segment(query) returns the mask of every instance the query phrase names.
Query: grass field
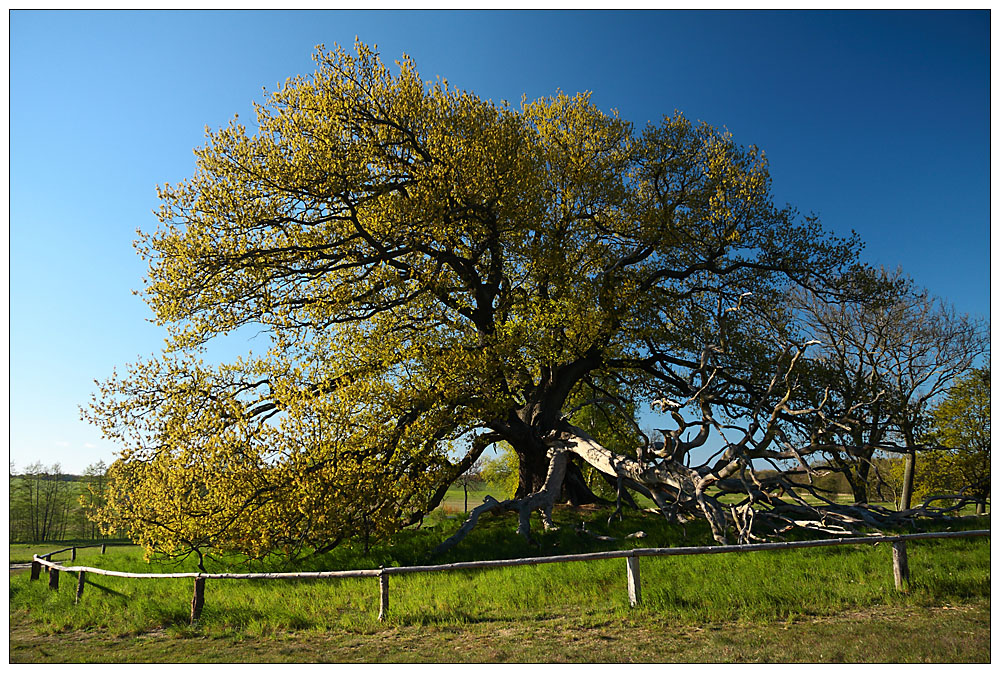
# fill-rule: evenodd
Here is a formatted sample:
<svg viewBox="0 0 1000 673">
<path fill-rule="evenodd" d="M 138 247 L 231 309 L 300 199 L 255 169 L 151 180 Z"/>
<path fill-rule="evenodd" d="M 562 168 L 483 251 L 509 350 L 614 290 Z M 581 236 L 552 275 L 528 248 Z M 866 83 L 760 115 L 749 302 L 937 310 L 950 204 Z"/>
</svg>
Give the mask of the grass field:
<svg viewBox="0 0 1000 673">
<path fill-rule="evenodd" d="M 451 486 L 440 504 L 440 509 L 449 515 L 462 515 L 465 511 L 465 494 L 461 486 Z M 489 495 L 499 500 L 504 500 L 506 496 L 497 489 L 485 483 L 474 483 L 469 485 L 468 494 L 468 510 L 470 511 L 483 502 L 484 498 Z"/>
<path fill-rule="evenodd" d="M 95 576 L 79 605 L 72 605 L 76 578 L 64 575 L 58 592 L 49 591 L 44 581 L 29 582 L 25 572 L 10 578 L 11 661 L 797 661 L 989 661 L 990 624 L 990 541 L 982 538 L 919 541 L 908 546 L 912 581 L 907 595 L 893 590 L 890 549 L 884 545 L 693 557 L 642 558 L 643 604 L 628 608 L 623 559 L 392 577 L 389 618 L 386 623 L 377 622 L 378 588 L 375 579 L 249 581 L 209 580 L 201 624 L 189 627 L 191 580 L 130 580 Z M 608 512 L 561 510 L 555 514 L 563 529 L 540 536 L 541 550 L 529 547 L 513 533 L 513 517 L 489 517 L 464 543 L 443 557 L 433 557 L 429 550 L 460 522 L 443 511 L 424 527 L 372 548 L 368 555 L 349 545 L 295 564 L 298 570 L 358 568 L 545 554 L 563 554 L 642 546 L 696 545 L 707 542 L 708 532 L 694 523 L 684 533 L 653 518 L 629 516 L 622 522 L 602 526 Z M 186 569 L 143 560 L 140 549 L 111 547 L 108 554 L 81 552 L 76 563 L 142 572 L 168 572 Z M 603 543 L 573 531 L 574 518 L 587 515 L 594 531 L 621 537 L 642 527 L 645 539 Z M 952 528 L 989 528 L 989 519 L 956 522 Z M 251 566 L 251 571 L 288 569 L 273 560 Z"/>
</svg>

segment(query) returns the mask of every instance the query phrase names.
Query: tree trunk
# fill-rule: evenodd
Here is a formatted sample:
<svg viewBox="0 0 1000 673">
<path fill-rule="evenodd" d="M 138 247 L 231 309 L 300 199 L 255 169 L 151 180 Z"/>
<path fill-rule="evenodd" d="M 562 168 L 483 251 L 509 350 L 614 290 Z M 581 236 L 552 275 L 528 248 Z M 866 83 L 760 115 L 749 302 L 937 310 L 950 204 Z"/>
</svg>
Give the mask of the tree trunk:
<svg viewBox="0 0 1000 673">
<path fill-rule="evenodd" d="M 562 495 L 561 500 L 569 503 L 574 506 L 597 503 L 607 503 L 609 502 L 597 496 L 587 484 L 582 471 L 578 464 L 571 460 L 567 466 L 566 473 L 564 477 Z"/>
<path fill-rule="evenodd" d="M 910 510 L 915 468 L 915 451 L 911 451 L 906 455 L 905 462 L 902 490 L 900 505 L 900 511 Z"/>
<path fill-rule="evenodd" d="M 867 459 L 862 459 L 858 466 L 856 479 L 851 482 L 855 504 L 867 504 L 869 499 L 868 496 L 868 483 L 870 468 L 870 464 Z"/>
<path fill-rule="evenodd" d="M 538 492 L 544 486 L 549 469 L 548 446 L 541 443 L 541 449 L 537 450 L 533 448 L 527 451 L 519 451 L 515 446 L 515 452 L 519 459 L 519 481 L 515 497 L 520 498 Z M 567 466 L 561 492 L 558 499 L 562 502 L 568 502 L 574 506 L 602 502 L 587 485 L 581 469 L 576 463 L 571 461 Z"/>
<path fill-rule="evenodd" d="M 523 447 L 512 444 L 519 461 L 519 479 L 515 497 L 521 498 L 538 491 L 543 487 L 548 470 L 549 461 L 547 455 L 547 446 L 539 442 L 536 446 Z"/>
<path fill-rule="evenodd" d="M 916 443 L 912 427 L 908 424 L 903 424 L 902 428 L 906 444 L 909 452 L 906 456 L 905 462 L 900 508 L 901 512 L 910 509 L 915 475 Z"/>
<path fill-rule="evenodd" d="M 867 449 L 864 435 L 859 432 L 855 432 L 851 435 L 854 446 L 849 453 L 855 460 L 854 464 L 848 463 L 850 468 L 846 475 L 851 488 L 855 504 L 867 504 L 869 500 L 868 484 L 872 457 L 875 449 Z"/>
</svg>

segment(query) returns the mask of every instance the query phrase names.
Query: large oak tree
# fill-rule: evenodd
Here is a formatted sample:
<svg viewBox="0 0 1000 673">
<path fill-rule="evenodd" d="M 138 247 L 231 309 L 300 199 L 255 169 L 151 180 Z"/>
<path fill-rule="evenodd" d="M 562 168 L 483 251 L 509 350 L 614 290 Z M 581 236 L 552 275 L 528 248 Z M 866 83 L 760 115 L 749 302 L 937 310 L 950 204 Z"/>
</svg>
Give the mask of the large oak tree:
<svg viewBox="0 0 1000 673">
<path fill-rule="evenodd" d="M 238 121 L 208 135 L 192 178 L 160 188 L 159 229 L 141 235 L 138 251 L 150 261 L 145 299 L 171 335 L 164 353 L 104 382 L 85 415 L 121 447 L 105 515 L 146 545 L 166 552 L 214 547 L 258 554 L 305 545 L 320 549 L 351 535 L 387 534 L 420 519 L 488 446 L 504 440 L 518 456 L 520 482 L 515 498 L 475 509 L 517 509 L 526 535 L 529 512 L 540 509 L 548 526 L 554 500 L 592 498 L 579 471 L 584 462 L 654 501 L 668 516 L 682 510 L 706 516 L 720 542 L 734 523 L 741 539 L 750 539 L 750 511 L 789 483 L 753 477 L 753 460 L 798 461 L 812 449 L 792 446 L 782 422 L 814 410 L 796 404 L 797 364 L 806 348 L 786 325 L 788 291 L 797 286 L 821 295 L 834 292 L 856 258 L 857 242 L 829 236 L 815 219 L 774 204 L 764 152 L 736 144 L 729 134 L 676 113 L 642 129 L 594 107 L 587 94 L 554 96 L 513 106 L 484 99 L 442 81 L 424 82 L 406 57 L 391 69 L 366 45 L 318 52 L 313 76 L 292 78 L 261 105 L 250 129 Z M 664 412 L 664 442 L 615 451 L 568 422 L 587 403 L 626 411 L 653 402 Z M 270 340 L 267 352 L 216 367 L 201 363 L 198 350 L 217 337 L 245 327 L 262 330 Z M 738 511 L 712 497 L 719 489 L 747 494 Z M 691 460 L 705 446 L 719 449 L 709 459 Z"/>
</svg>

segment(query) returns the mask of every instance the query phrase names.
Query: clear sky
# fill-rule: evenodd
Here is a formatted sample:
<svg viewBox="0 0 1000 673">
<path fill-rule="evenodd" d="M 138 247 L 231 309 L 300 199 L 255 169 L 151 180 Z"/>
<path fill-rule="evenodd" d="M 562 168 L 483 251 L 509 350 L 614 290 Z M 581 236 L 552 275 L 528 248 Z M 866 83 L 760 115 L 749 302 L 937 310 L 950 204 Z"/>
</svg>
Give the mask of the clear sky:
<svg viewBox="0 0 1000 673">
<path fill-rule="evenodd" d="M 963 312 L 989 317 L 990 21 L 988 12 L 723 12 L 669 11 L 341 12 L 219 12 L 13 11 L 10 20 L 10 457 L 18 470 L 37 460 L 77 473 L 98 459 L 110 463 L 116 450 L 78 417 L 96 385 L 118 367 L 160 350 L 165 333 L 148 322 L 151 312 L 131 290 L 140 287 L 145 265 L 132 248 L 136 229 L 155 229 L 156 185 L 189 177 L 206 125 L 216 130 L 237 113 L 250 120 L 253 102 L 290 76 L 314 71 L 310 55 L 317 44 L 375 43 L 387 63 L 409 53 L 424 79 L 442 77 L 485 98 L 510 101 L 589 89 L 594 103 L 641 126 L 674 111 L 730 129 L 738 143 L 762 147 L 768 155 L 777 199 L 819 216 L 828 229 L 845 234 L 854 228 L 866 243 L 865 261 L 903 270 Z"/>
</svg>

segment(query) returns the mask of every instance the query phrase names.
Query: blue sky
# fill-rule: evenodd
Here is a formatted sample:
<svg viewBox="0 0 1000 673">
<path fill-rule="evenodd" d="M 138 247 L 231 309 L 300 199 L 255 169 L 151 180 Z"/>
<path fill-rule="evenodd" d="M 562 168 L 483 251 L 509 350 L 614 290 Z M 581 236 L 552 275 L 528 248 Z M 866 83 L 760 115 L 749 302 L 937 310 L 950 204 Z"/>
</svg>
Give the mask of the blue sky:
<svg viewBox="0 0 1000 673">
<path fill-rule="evenodd" d="M 195 167 L 192 149 L 204 143 L 204 127 L 220 128 L 235 114 L 252 119 L 252 103 L 292 75 L 313 72 L 311 55 L 316 44 L 376 43 L 387 63 L 408 52 L 424 79 L 438 78 L 497 101 L 592 90 L 594 103 L 641 125 L 675 111 L 730 129 L 739 144 L 756 144 L 768 154 L 777 199 L 819 216 L 828 229 L 845 234 L 854 228 L 866 243 L 865 261 L 902 269 L 963 312 L 989 317 L 990 20 L 988 12 L 613 12 L 512 11 L 500 12 L 117 12 L 13 11 L 10 20 L 10 457 L 19 469 L 38 459 L 77 473 L 98 459 L 110 463 L 115 449 L 79 418 L 79 408 L 111 370 L 160 350 L 165 333 L 148 322 L 151 312 L 131 290 L 140 287 L 145 265 L 132 248 L 136 228 L 155 229 L 155 185 L 185 179 Z"/>
</svg>

